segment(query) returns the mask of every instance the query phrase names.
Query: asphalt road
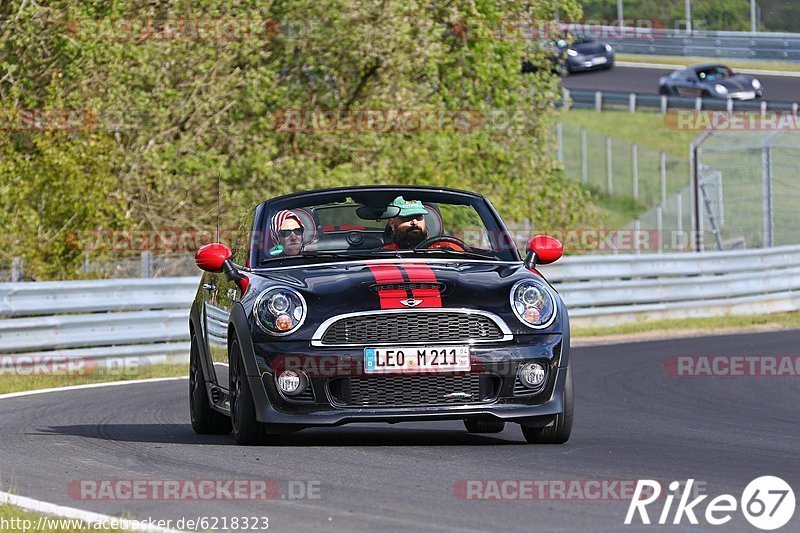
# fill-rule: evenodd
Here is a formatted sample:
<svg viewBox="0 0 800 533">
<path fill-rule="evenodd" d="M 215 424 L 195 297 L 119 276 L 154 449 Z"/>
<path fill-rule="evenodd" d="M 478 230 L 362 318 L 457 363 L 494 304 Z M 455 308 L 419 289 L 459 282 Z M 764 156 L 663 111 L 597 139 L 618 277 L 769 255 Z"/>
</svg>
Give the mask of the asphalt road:
<svg viewBox="0 0 800 533">
<path fill-rule="evenodd" d="M 669 376 L 663 365 L 671 355 L 797 355 L 800 331 L 777 332 L 578 348 L 573 351 L 577 414 L 571 440 L 564 446 L 526 446 L 518 426 L 508 426 L 502 434 L 484 436 L 467 434 L 459 422 L 348 426 L 299 432 L 274 447 L 237 447 L 229 436 L 195 436 L 188 423 L 186 380 L 71 391 L 0 400 L 0 484 L 23 496 L 106 514 L 127 513 L 138 519 L 213 516 L 268 516 L 273 531 L 421 530 L 596 531 L 654 530 L 713 531 L 711 525 L 630 527 L 622 526 L 629 500 L 482 501 L 458 499 L 453 486 L 460 480 L 631 480 L 650 478 L 666 481 L 696 479 L 711 497 L 728 492 L 738 498 L 749 481 L 764 474 L 782 476 L 800 497 L 800 407 L 797 377 L 686 378 Z M 149 500 L 132 502 L 90 501 L 72 498 L 68 491 L 70 481 L 84 479 L 270 479 L 279 481 L 285 497 L 289 480 L 319 481 L 319 499 L 205 502 Z M 756 531 L 738 511 L 723 530 Z M 783 531 L 800 531 L 800 508 Z M 650 515 L 655 520 L 660 513 L 661 504 Z"/>
<path fill-rule="evenodd" d="M 569 89 L 581 89 L 630 92 L 658 94 L 658 79 L 676 69 L 644 68 L 615 66 L 611 69 L 584 73 L 577 73 L 563 78 L 562 82 L 563 86 Z M 763 99 L 768 101 L 795 102 L 800 101 L 800 77 L 792 77 L 757 75 L 756 77 L 761 81 L 765 89 L 765 95 Z"/>
</svg>

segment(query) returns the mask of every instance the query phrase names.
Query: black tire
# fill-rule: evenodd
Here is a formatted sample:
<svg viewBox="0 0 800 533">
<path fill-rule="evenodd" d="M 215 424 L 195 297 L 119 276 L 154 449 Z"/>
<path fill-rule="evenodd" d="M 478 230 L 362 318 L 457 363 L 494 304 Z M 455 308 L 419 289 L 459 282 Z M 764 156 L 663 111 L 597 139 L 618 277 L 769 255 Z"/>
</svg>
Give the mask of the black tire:
<svg viewBox="0 0 800 533">
<path fill-rule="evenodd" d="M 661 86 L 659 89 L 659 94 L 663 96 L 670 96 L 672 92 L 669 88 L 665 86 Z"/>
<path fill-rule="evenodd" d="M 275 443 L 279 439 L 278 435 L 267 434 L 262 423 L 257 420 L 254 400 L 247 377 L 238 340 L 234 339 L 231 344 L 229 357 L 230 363 L 230 400 L 232 432 L 236 442 L 241 445 L 254 445 Z"/>
<path fill-rule="evenodd" d="M 231 432 L 231 423 L 230 418 L 216 411 L 211 407 L 205 385 L 206 381 L 200 359 L 199 348 L 196 334 L 193 333 L 191 339 L 189 373 L 189 396 L 191 425 L 196 434 L 226 434 Z"/>
<path fill-rule="evenodd" d="M 564 411 L 556 416 L 555 420 L 552 425 L 542 428 L 526 427 L 522 425 L 522 432 L 527 442 L 533 444 L 562 444 L 568 441 L 570 436 L 572 427 L 574 403 L 572 375 L 571 368 L 567 366 L 567 374 L 564 392 Z"/>
<path fill-rule="evenodd" d="M 505 422 L 501 421 L 494 421 L 470 419 L 465 419 L 464 422 L 465 427 L 469 433 L 499 433 L 503 431 L 505 427 Z"/>
</svg>

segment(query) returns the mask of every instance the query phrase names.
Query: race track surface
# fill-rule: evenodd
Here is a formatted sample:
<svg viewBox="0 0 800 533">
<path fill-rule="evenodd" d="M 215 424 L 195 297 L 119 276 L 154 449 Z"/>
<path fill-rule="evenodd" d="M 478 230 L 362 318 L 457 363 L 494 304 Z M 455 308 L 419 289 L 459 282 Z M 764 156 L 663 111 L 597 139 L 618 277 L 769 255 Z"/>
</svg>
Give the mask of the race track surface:
<svg viewBox="0 0 800 533">
<path fill-rule="evenodd" d="M 516 424 L 497 435 L 469 435 L 459 422 L 360 425 L 302 431 L 289 437 L 279 446 L 250 448 L 236 446 L 230 436 L 196 436 L 188 423 L 187 381 L 178 381 L 59 392 L 0 400 L 0 483 L 20 495 L 105 514 L 128 514 L 136 519 L 211 516 L 269 516 L 270 531 L 422 530 L 597 531 L 755 531 L 738 511 L 727 526 L 660 526 L 622 526 L 629 500 L 482 501 L 458 499 L 453 492 L 458 480 L 515 479 L 558 480 L 699 480 L 710 497 L 725 493 L 739 497 L 749 481 L 763 475 L 779 475 L 800 493 L 800 403 L 798 399 L 798 377 L 672 377 L 665 371 L 664 362 L 672 355 L 798 355 L 798 330 L 590 347 L 573 349 L 576 415 L 572 439 L 564 446 L 527 446 Z M 251 479 L 277 479 L 283 487 L 289 479 L 319 481 L 319 499 L 256 501 L 87 501 L 70 497 L 67 486 L 72 479 Z M 799 511 L 782 531 L 800 531 Z M 655 521 L 661 510 L 661 503 L 650 512 Z"/>
<path fill-rule="evenodd" d="M 660 77 L 670 73 L 676 69 L 646 68 L 615 66 L 611 69 L 570 75 L 562 79 L 562 85 L 569 89 L 580 89 L 658 94 L 658 82 Z M 800 78 L 768 75 L 755 76 L 761 81 L 765 89 L 763 100 L 781 102 L 800 102 Z"/>
</svg>

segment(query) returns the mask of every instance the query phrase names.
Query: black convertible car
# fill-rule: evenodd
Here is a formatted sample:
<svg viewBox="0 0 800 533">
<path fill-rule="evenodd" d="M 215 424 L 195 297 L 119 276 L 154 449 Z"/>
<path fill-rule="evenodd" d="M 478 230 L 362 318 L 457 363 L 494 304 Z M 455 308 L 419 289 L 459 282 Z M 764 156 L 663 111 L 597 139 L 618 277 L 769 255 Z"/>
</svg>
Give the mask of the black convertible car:
<svg viewBox="0 0 800 533">
<path fill-rule="evenodd" d="M 736 73 L 727 66 L 720 64 L 698 64 L 679 70 L 659 79 L 659 94 L 666 95 L 719 98 L 743 100 L 751 100 L 763 96 L 764 90 L 759 80 L 751 76 Z"/>
<path fill-rule="evenodd" d="M 192 426 L 197 433 L 232 433 L 239 444 L 274 443 L 281 435 L 304 428 L 379 421 L 463 420 L 468 431 L 478 433 L 502 432 L 506 422 L 519 423 L 528 443 L 564 443 L 570 438 L 573 404 L 568 315 L 561 299 L 535 267 L 558 260 L 564 250 L 558 240 L 542 235 L 529 240 L 526 258 L 521 258 L 514 240 L 488 199 L 473 193 L 439 188 L 374 186 L 329 189 L 291 194 L 266 201 L 248 212 L 231 248 L 219 243 L 205 245 L 196 254 L 197 265 L 205 271 L 191 311 L 190 407 Z"/>
</svg>

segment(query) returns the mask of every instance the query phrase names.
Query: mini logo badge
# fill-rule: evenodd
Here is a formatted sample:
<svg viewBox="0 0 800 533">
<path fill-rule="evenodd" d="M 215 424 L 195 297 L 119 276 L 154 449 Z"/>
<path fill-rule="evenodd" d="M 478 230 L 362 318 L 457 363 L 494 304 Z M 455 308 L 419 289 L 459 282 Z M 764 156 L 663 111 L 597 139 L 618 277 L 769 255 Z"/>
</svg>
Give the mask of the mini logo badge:
<svg viewBox="0 0 800 533">
<path fill-rule="evenodd" d="M 420 305 L 423 301 L 424 300 L 418 300 L 412 297 L 404 300 L 400 300 L 400 303 L 408 307 L 409 307 L 413 308 Z"/>
</svg>

